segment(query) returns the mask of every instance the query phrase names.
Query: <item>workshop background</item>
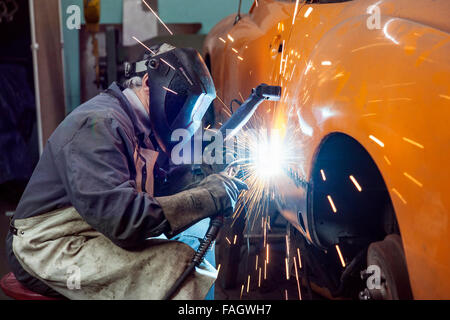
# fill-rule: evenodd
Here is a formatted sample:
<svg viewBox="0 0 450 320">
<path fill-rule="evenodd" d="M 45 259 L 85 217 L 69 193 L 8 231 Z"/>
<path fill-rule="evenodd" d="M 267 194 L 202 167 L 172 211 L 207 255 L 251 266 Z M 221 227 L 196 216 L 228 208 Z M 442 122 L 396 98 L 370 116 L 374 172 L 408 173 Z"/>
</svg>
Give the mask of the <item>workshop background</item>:
<svg viewBox="0 0 450 320">
<path fill-rule="evenodd" d="M 143 52 L 142 46 L 132 39 L 133 35 L 149 46 L 156 43 L 167 42 L 179 47 L 193 47 L 200 50 L 206 35 L 215 24 L 226 16 L 237 13 L 239 0 L 153 0 L 147 1 L 174 34 L 170 35 L 166 29 L 139 0 L 101 0 L 100 17 L 88 16 L 86 21 L 82 0 L 0 0 L 0 7 L 0 235 L 1 239 L 5 239 L 9 224 L 9 220 L 33 171 L 46 140 L 64 117 L 81 104 L 105 89 L 114 81 L 120 81 L 123 73 L 123 62 L 137 60 Z M 284 271 L 285 242 L 286 224 L 283 217 L 274 217 L 270 238 L 273 261 L 281 261 L 279 266 L 273 262 L 263 286 L 257 287 L 256 275 L 252 270 L 259 251 L 262 237 L 257 235 L 237 236 L 236 229 L 224 230 L 217 244 L 217 259 L 222 268 L 216 287 L 216 299 L 284 299 L 287 292 L 297 299 L 297 285 L 291 281 L 280 282 Z M 0 244 L 0 277 L 10 271 L 6 260 L 4 240 Z M 242 12 L 248 12 L 253 0 L 242 0 Z M 1 291 L 0 299 L 8 299 Z M 81 24 L 77 29 L 77 17 Z M 250 286 L 250 276 L 254 277 Z"/>
</svg>

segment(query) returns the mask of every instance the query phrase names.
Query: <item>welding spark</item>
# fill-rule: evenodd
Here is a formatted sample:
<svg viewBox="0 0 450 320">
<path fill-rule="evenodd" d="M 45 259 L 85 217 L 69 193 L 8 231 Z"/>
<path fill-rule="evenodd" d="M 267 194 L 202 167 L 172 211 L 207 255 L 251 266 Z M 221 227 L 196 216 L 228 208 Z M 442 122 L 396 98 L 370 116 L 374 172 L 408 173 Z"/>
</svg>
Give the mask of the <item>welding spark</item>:
<svg viewBox="0 0 450 320">
<path fill-rule="evenodd" d="M 320 170 L 322 177 L 323 181 L 326 181 L 326 177 L 323 169 Z"/>
<path fill-rule="evenodd" d="M 221 264 L 219 264 L 217 270 L 217 274 L 219 274 L 221 268 Z"/>
<path fill-rule="evenodd" d="M 160 58 L 161 61 L 167 65 L 172 69 L 175 70 L 175 69 L 172 65 L 162 58 Z"/>
<path fill-rule="evenodd" d="M 287 235 L 285 236 L 286 244 L 286 253 L 289 258 L 290 255 L 290 251 L 289 240 L 289 236 Z"/>
<path fill-rule="evenodd" d="M 424 146 L 421 144 L 411 139 L 404 137 L 403 136 L 403 140 L 421 149 L 424 149 Z"/>
<path fill-rule="evenodd" d="M 423 187 L 423 184 L 419 181 L 406 172 L 402 173 L 404 174 L 404 176 L 411 180 L 413 182 L 420 187 Z"/>
<path fill-rule="evenodd" d="M 311 13 L 313 10 L 312 6 L 311 8 L 310 6 L 305 13 L 304 16 L 305 18 L 309 18 L 308 17 Z"/>
<path fill-rule="evenodd" d="M 134 36 L 131 37 L 140 44 L 150 52 L 150 53 L 155 54 L 157 54 L 142 42 Z"/>
<path fill-rule="evenodd" d="M 359 192 L 363 191 L 362 190 L 362 189 L 358 182 L 353 176 L 354 175 L 350 175 L 349 177 L 350 179 L 353 183 Z"/>
<path fill-rule="evenodd" d="M 262 286 L 261 285 L 261 278 L 262 270 L 260 267 L 259 269 L 258 283 L 258 287 Z"/>
<path fill-rule="evenodd" d="M 288 300 L 288 292 L 286 288 L 285 291 L 285 300 Z"/>
<path fill-rule="evenodd" d="M 294 265 L 296 277 L 297 286 L 298 290 L 299 300 L 302 300 L 301 290 L 299 280 L 297 265 L 296 259 L 294 257 Z"/>
<path fill-rule="evenodd" d="M 143 2 L 155 16 L 159 21 L 167 30 L 172 36 L 173 34 L 173 33 L 167 26 L 160 18 L 156 13 L 145 0 L 142 0 Z"/>
<path fill-rule="evenodd" d="M 226 39 L 225 41 L 222 37 L 218 37 L 220 38 L 218 39 L 224 43 L 226 43 Z"/>
<path fill-rule="evenodd" d="M 379 145 L 379 146 L 384 147 L 384 143 L 380 140 L 374 136 L 372 135 L 370 135 L 369 138 Z"/>
<path fill-rule="evenodd" d="M 289 267 L 288 258 L 285 258 L 286 275 L 286 279 L 289 280 L 290 278 L 289 271 Z"/>
<path fill-rule="evenodd" d="M 229 239 L 227 238 L 229 237 L 225 237 L 225 238 L 229 245 L 231 245 L 231 243 Z"/>
<path fill-rule="evenodd" d="M 294 25 L 296 16 L 297 15 L 299 0 L 296 0 L 296 3 L 293 17 L 292 24 L 293 25 Z"/>
<path fill-rule="evenodd" d="M 256 255 L 256 263 L 255 270 L 258 270 L 258 263 L 259 255 Z"/>
<path fill-rule="evenodd" d="M 327 196 L 327 197 L 334 213 L 337 213 L 337 210 L 335 205 L 330 195 Z"/>
<path fill-rule="evenodd" d="M 234 42 L 234 38 L 229 34 L 227 34 L 227 38 L 232 42 Z"/>
<path fill-rule="evenodd" d="M 249 293 L 250 283 L 250 275 L 248 275 L 247 286 L 247 291 L 246 289 L 247 293 Z"/>
<path fill-rule="evenodd" d="M 162 86 L 163 89 L 167 91 L 176 95 L 178 95 L 178 93 L 164 86 Z"/>
<path fill-rule="evenodd" d="M 240 299 L 242 299 L 243 292 L 244 288 L 245 285 L 243 283 L 241 287 Z"/>
<path fill-rule="evenodd" d="M 233 244 L 235 245 L 237 242 L 237 235 L 235 235 L 234 238 Z"/>
<path fill-rule="evenodd" d="M 264 280 L 268 279 L 267 278 L 267 261 L 265 261 L 264 266 Z"/>
<path fill-rule="evenodd" d="M 301 259 L 300 252 L 299 248 L 297 248 L 297 252 L 299 264 L 299 269 L 303 268 L 302 267 Z"/>
<path fill-rule="evenodd" d="M 228 107 L 218 95 L 216 95 L 216 98 L 220 101 L 223 106 L 222 110 L 224 110 L 227 115 L 227 116 L 231 117 L 231 114 L 229 110 L 228 111 Z"/>
<path fill-rule="evenodd" d="M 346 264 L 340 249 L 338 245 L 336 244 L 335 246 L 340 259 L 341 263 L 344 268 L 346 267 Z"/>
</svg>

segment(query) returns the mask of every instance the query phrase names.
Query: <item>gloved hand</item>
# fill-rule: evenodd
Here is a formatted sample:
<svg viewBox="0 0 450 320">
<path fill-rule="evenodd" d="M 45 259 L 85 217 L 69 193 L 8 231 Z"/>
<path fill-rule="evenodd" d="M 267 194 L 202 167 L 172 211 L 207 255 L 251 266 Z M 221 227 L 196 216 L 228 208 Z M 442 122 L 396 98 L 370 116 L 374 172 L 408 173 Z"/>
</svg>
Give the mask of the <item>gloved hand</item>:
<svg viewBox="0 0 450 320">
<path fill-rule="evenodd" d="M 249 190 L 246 184 L 237 178 L 231 177 L 223 173 L 219 174 L 214 174 L 209 176 L 202 181 L 198 186 L 207 189 L 211 194 L 213 198 L 216 205 L 216 209 L 217 213 L 221 213 L 226 216 L 231 215 L 234 211 L 235 206 L 239 195 L 242 190 Z"/>
<path fill-rule="evenodd" d="M 220 214 L 229 215 L 233 213 L 240 191 L 248 188 L 246 184 L 239 180 L 228 176 L 224 174 L 213 174 L 202 181 L 194 188 L 169 196 L 155 198 L 159 203 L 170 226 L 170 231 L 165 233 L 169 238 L 181 232 L 202 219 Z"/>
</svg>

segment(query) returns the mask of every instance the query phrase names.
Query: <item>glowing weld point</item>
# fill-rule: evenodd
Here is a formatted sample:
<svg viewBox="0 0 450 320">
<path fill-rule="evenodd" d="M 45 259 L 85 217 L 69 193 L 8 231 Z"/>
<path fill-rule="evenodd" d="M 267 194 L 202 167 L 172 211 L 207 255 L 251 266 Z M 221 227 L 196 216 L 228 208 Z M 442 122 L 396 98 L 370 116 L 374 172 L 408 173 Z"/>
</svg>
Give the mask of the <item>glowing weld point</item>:
<svg viewBox="0 0 450 320">
<path fill-rule="evenodd" d="M 234 38 L 229 34 L 227 34 L 227 38 L 232 42 L 234 42 Z"/>
<path fill-rule="evenodd" d="M 176 95 L 178 95 L 178 93 L 166 87 L 162 86 L 163 89 Z"/>
<path fill-rule="evenodd" d="M 350 179 L 353 183 L 359 192 L 363 191 L 362 190 L 361 186 L 359 184 L 355 178 L 351 175 L 349 177 Z"/>
<path fill-rule="evenodd" d="M 338 245 L 335 245 L 336 249 L 340 259 L 342 265 L 345 269 L 346 266 L 343 256 L 340 249 Z"/>
<path fill-rule="evenodd" d="M 173 34 L 173 33 L 167 26 L 160 18 L 156 13 L 148 4 L 145 0 L 142 0 L 143 2 L 155 16 L 159 21 L 167 30 L 172 36 Z"/>
<path fill-rule="evenodd" d="M 327 197 L 334 213 L 337 213 L 337 210 L 333 201 L 330 195 L 327 196 Z"/>
</svg>

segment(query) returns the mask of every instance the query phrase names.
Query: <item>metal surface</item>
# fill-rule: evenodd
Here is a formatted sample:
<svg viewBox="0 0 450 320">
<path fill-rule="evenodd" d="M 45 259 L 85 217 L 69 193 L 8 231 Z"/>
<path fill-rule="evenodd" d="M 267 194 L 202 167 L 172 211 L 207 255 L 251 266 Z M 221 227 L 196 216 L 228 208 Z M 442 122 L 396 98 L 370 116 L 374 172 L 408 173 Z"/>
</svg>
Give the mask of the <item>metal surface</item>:
<svg viewBox="0 0 450 320">
<path fill-rule="evenodd" d="M 210 57 L 213 77 L 220 96 L 226 105 L 240 94 L 245 95 L 257 84 L 262 82 L 284 86 L 283 98 L 274 115 L 279 124 L 287 123 L 286 115 L 294 115 L 291 119 L 299 130 L 298 140 L 302 146 L 302 165 L 308 181 L 314 166 L 315 156 L 322 142 L 328 135 L 339 132 L 354 138 L 371 156 L 385 181 L 401 231 L 412 288 L 416 298 L 450 298 L 450 244 L 448 240 L 450 229 L 450 198 L 445 196 L 450 190 L 448 185 L 450 154 L 445 147 L 450 139 L 447 123 L 450 99 L 450 21 L 448 17 L 450 2 L 444 0 L 430 1 L 388 0 L 384 1 L 358 0 L 336 3 L 301 3 L 296 12 L 294 3 L 270 0 L 261 0 L 234 26 L 234 16 L 229 16 L 212 29 L 205 42 L 204 53 Z M 283 213 L 290 222 L 299 227 L 297 212 L 307 212 L 307 189 L 291 187 L 287 184 L 284 193 L 292 195 L 291 208 Z M 306 221 L 306 236 L 310 235 L 313 225 Z M 219 120 L 227 117 L 217 107 L 216 114 Z M 379 8 L 379 28 L 376 23 L 375 5 Z"/>
</svg>

